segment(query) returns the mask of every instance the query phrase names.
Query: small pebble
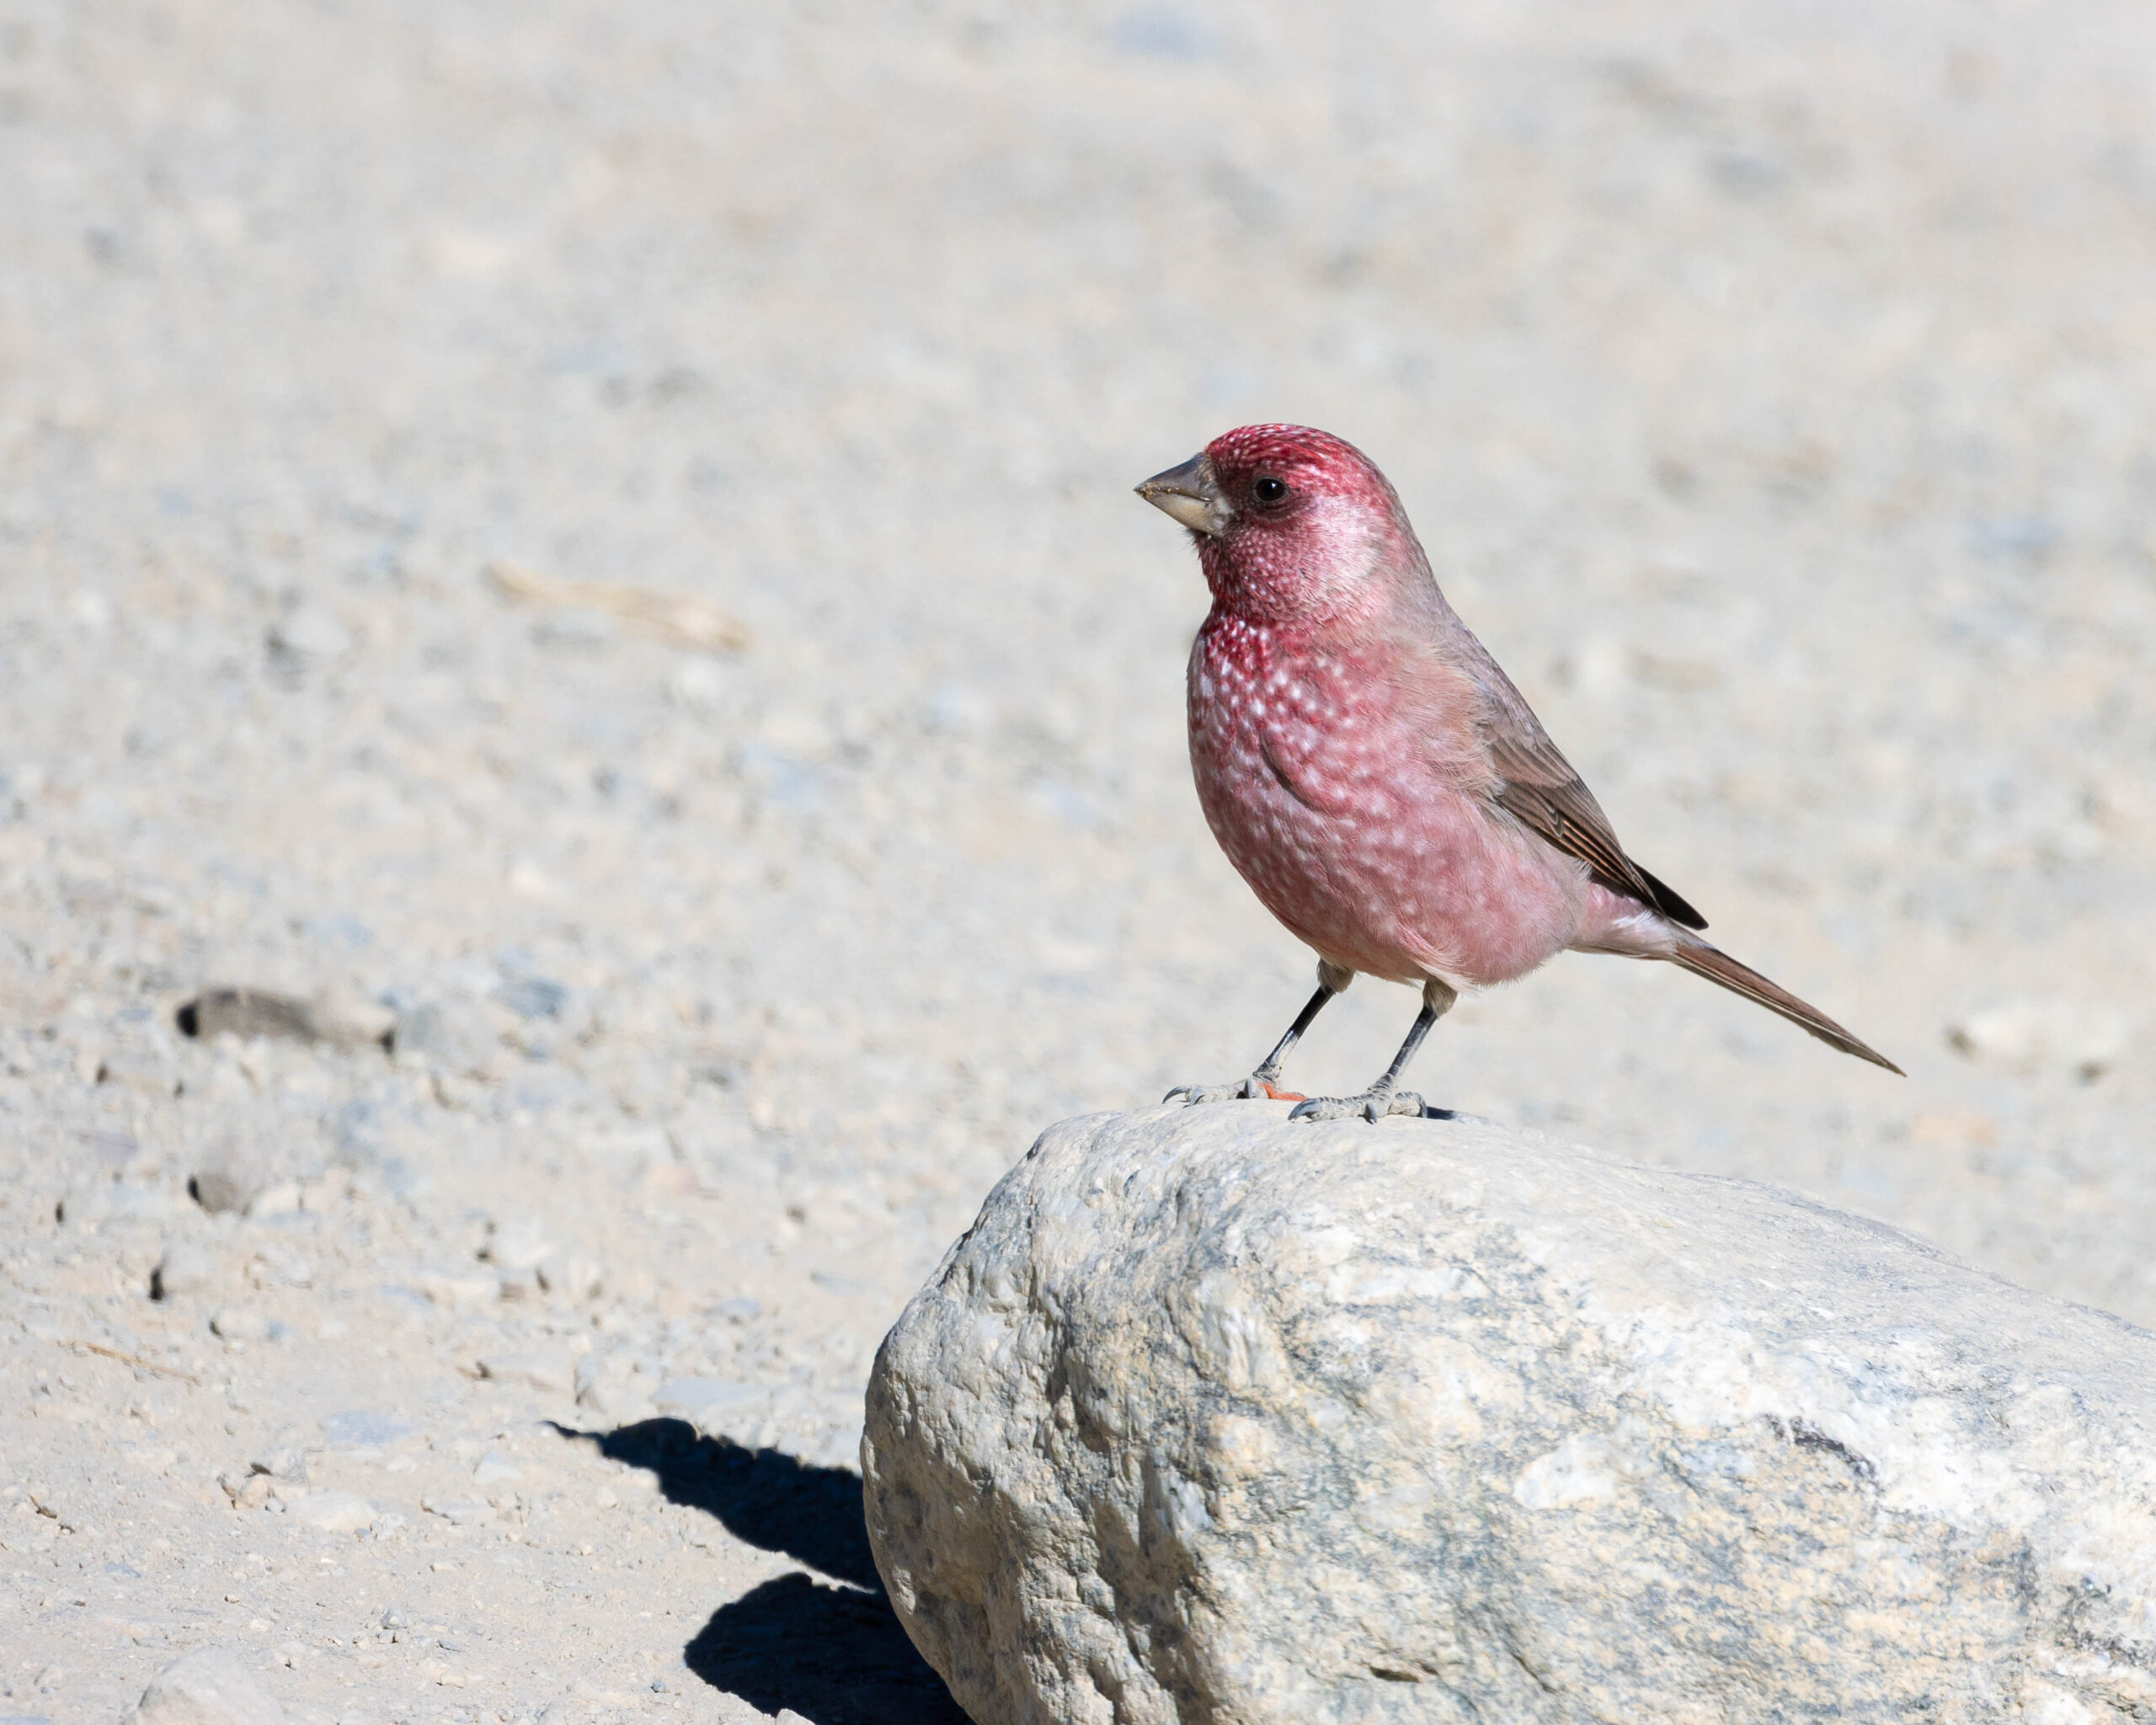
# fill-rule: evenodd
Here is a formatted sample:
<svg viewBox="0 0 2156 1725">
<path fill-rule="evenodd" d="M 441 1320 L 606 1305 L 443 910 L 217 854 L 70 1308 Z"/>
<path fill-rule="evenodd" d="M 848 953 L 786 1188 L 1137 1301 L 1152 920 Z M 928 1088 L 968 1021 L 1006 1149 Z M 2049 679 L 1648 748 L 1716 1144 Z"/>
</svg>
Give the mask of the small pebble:
<svg viewBox="0 0 2156 1725">
<path fill-rule="evenodd" d="M 545 1354 L 533 1354 L 484 1357 L 478 1364 L 483 1377 L 510 1385 L 554 1392 L 571 1391 L 576 1380 L 566 1359 Z"/>
<path fill-rule="evenodd" d="M 332 1450 L 378 1449 L 397 1444 L 414 1434 L 416 1428 L 403 1420 L 362 1410 L 348 1410 L 330 1414 L 321 1421 L 325 1445 Z"/>
<path fill-rule="evenodd" d="M 274 1445 L 259 1452 L 250 1461 L 252 1470 L 283 1482 L 304 1484 L 307 1477 L 307 1448 L 287 1429 Z"/>
<path fill-rule="evenodd" d="M 152 1300 L 163 1301 L 201 1290 L 217 1279 L 220 1267 L 217 1259 L 206 1249 L 186 1242 L 176 1242 L 167 1247 L 152 1273 L 149 1292 Z"/>
<path fill-rule="evenodd" d="M 438 1306 L 461 1311 L 480 1311 L 498 1302 L 502 1290 L 499 1276 L 465 1273 L 428 1275 L 422 1280 L 422 1290 L 429 1300 Z"/>
<path fill-rule="evenodd" d="M 350 632 L 332 611 L 315 602 L 301 602 L 286 613 L 269 630 L 265 642 L 273 658 L 303 665 L 339 658 L 350 652 L 355 644 Z"/>
<path fill-rule="evenodd" d="M 474 1483 L 483 1487 L 520 1479 L 524 1471 L 510 1456 L 498 1450 L 490 1450 L 481 1459 L 473 1470 Z"/>
<path fill-rule="evenodd" d="M 425 1512 L 447 1520 L 453 1525 L 462 1526 L 476 1525 L 486 1519 L 490 1513 L 488 1506 L 483 1503 L 462 1501 L 445 1502 L 429 1496 L 422 1496 L 419 1507 Z"/>
<path fill-rule="evenodd" d="M 302 1191 L 296 1181 L 281 1181 L 266 1187 L 245 1204 L 246 1214 L 251 1217 L 265 1218 L 294 1213 L 302 1207 Z"/>
<path fill-rule="evenodd" d="M 551 1256 L 534 1266 L 542 1287 L 549 1293 L 572 1300 L 585 1300 L 598 1295 L 605 1284 L 604 1268 L 594 1258 L 577 1254 Z"/>
</svg>

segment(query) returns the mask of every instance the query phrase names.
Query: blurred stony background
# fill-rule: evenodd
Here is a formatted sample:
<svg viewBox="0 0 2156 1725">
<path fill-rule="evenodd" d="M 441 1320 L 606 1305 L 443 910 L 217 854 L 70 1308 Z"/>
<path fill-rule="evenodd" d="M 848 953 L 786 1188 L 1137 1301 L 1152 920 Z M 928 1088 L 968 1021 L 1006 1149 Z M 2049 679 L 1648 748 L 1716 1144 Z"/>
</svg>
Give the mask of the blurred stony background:
<svg viewBox="0 0 2156 1725">
<path fill-rule="evenodd" d="M 1432 1099 L 1667 1165 L 1774 1179 L 1900 1224 L 2029 1286 L 2156 1318 L 2149 1001 L 2156 753 L 2156 19 L 2127 3 L 1012 7 L 0 0 L 0 1702 L 23 1718 L 109 1721 L 177 1652 L 240 1647 L 293 1717 L 324 1725 L 796 1714 L 822 1725 L 953 1717 L 871 1592 L 850 1460 L 875 1340 L 1000 1172 L 1048 1122 L 1245 1071 L 1308 991 L 1310 960 L 1249 899 L 1203 830 L 1182 759 L 1181 663 L 1204 603 L 1189 550 L 1128 488 L 1235 422 L 1296 419 L 1356 440 L 1398 483 L 1454 600 L 1513 672 L 1641 857 L 1707 911 L 1718 938 L 1902 1060 L 1898 1082 L 1663 969 L 1574 958 L 1454 1013 L 1415 1069 Z M 1366 1081 L 1412 1016 L 1411 995 L 1366 982 L 1328 1016 L 1292 1074 L 1314 1089 Z M 276 1014 L 174 1015 L 218 985 L 307 1003 Z"/>
</svg>

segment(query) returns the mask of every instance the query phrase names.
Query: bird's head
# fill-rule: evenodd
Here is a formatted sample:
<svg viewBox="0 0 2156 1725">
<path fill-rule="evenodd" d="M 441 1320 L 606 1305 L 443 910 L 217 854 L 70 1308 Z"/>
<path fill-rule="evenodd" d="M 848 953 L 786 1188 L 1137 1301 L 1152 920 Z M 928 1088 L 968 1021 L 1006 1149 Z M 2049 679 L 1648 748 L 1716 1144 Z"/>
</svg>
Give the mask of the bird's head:
<svg viewBox="0 0 2156 1725">
<path fill-rule="evenodd" d="M 1350 444 L 1324 431 L 1287 425 L 1257 425 L 1225 432 L 1191 460 L 1145 481 L 1136 492 L 1190 530 L 1217 605 L 1257 621 L 1278 624 L 1315 623 L 1383 601 L 1388 576 L 1423 565 L 1395 491 L 1377 467 Z"/>
</svg>

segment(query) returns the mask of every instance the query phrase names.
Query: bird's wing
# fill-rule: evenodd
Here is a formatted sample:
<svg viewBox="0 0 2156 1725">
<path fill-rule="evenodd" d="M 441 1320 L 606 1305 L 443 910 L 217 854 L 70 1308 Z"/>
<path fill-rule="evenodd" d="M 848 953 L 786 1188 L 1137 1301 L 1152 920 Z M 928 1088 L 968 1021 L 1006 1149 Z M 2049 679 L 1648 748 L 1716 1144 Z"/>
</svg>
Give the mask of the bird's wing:
<svg viewBox="0 0 2156 1725">
<path fill-rule="evenodd" d="M 1612 889 L 1635 896 L 1680 926 L 1703 930 L 1707 922 L 1688 902 L 1627 856 L 1594 796 L 1545 732 L 1515 687 L 1492 660 L 1497 682 L 1486 685 L 1486 734 L 1492 765 L 1501 781 L 1492 798 L 1557 849 L 1587 863 L 1595 880 Z"/>
</svg>

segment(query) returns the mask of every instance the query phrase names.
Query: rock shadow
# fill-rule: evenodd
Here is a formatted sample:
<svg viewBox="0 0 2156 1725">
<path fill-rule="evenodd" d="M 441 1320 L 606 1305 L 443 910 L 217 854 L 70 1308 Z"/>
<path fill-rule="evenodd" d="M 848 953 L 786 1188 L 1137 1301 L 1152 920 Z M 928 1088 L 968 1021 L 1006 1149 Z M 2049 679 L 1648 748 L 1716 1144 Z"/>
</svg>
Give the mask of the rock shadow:
<svg viewBox="0 0 2156 1725">
<path fill-rule="evenodd" d="M 652 1471 L 667 1500 L 708 1513 L 744 1542 L 794 1558 L 844 1585 L 830 1586 L 798 1572 L 766 1583 L 716 1611 L 684 1650 L 685 1663 L 702 1680 L 771 1715 L 789 1707 L 817 1725 L 968 1725 L 967 1717 L 908 1639 L 890 1607 L 874 1567 L 865 1525 L 860 1475 L 851 1468 L 819 1466 L 771 1449 L 752 1450 L 724 1439 L 703 1437 L 683 1420 L 659 1418 L 606 1432 L 554 1426 L 562 1436 L 592 1443 L 603 1455 Z"/>
<path fill-rule="evenodd" d="M 798 1572 L 765 1583 L 716 1612 L 685 1650 L 686 1663 L 702 1680 L 769 1714 L 790 1707 L 817 1725 L 970 1725 L 967 1717 L 908 1640 L 883 1595 L 825 1585 Z"/>
<path fill-rule="evenodd" d="M 882 1583 L 875 1569 L 865 1525 L 861 1476 L 853 1469 L 816 1466 L 771 1449 L 752 1450 L 728 1439 L 704 1437 L 684 1420 L 660 1417 L 600 1433 L 556 1425 L 564 1437 L 591 1442 L 606 1457 L 652 1471 L 667 1500 L 710 1514 L 744 1542 L 796 1558 L 824 1575 L 882 1594 Z"/>
</svg>

